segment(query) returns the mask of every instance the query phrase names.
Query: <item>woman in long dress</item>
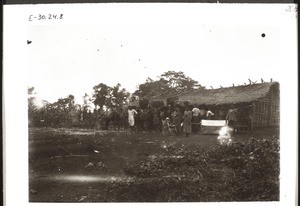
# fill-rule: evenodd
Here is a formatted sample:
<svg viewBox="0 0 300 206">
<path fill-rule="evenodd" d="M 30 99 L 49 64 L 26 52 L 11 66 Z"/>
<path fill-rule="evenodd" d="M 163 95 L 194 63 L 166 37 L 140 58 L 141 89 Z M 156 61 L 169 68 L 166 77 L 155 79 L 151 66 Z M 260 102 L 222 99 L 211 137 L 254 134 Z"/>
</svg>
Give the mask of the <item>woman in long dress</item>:
<svg viewBox="0 0 300 206">
<path fill-rule="evenodd" d="M 184 132 L 187 138 L 190 135 L 191 131 L 191 126 L 192 116 L 192 112 L 189 107 L 186 107 L 185 110 L 183 118 L 184 117 L 183 127 L 184 125 Z"/>
<path fill-rule="evenodd" d="M 132 130 L 135 124 L 135 117 L 134 119 L 135 114 L 138 114 L 136 110 L 131 107 L 130 107 L 128 111 L 128 121 L 130 130 Z"/>
</svg>

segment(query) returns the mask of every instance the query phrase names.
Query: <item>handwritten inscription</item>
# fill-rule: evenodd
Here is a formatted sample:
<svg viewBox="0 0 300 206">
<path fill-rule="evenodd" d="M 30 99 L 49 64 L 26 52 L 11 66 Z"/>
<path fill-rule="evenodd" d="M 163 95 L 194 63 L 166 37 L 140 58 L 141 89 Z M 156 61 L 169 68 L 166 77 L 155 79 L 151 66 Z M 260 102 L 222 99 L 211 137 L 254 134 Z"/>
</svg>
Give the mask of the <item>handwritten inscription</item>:
<svg viewBox="0 0 300 206">
<path fill-rule="evenodd" d="M 33 21 L 37 20 L 39 21 L 52 20 L 61 20 L 65 17 L 64 16 L 63 14 L 38 14 L 36 15 L 29 15 L 28 21 L 29 19 L 29 21 Z"/>
</svg>

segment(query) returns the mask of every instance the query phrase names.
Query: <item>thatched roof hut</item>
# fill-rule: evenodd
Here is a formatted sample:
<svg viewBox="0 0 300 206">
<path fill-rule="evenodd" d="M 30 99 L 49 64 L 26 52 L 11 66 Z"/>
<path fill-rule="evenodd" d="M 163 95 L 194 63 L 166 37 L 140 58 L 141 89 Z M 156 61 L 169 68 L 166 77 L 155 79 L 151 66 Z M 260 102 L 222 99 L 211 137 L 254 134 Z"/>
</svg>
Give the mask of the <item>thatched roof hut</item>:
<svg viewBox="0 0 300 206">
<path fill-rule="evenodd" d="M 261 98 L 265 96 L 270 90 L 274 85 L 278 85 L 278 82 L 270 82 L 268 83 L 254 84 L 248 85 L 244 85 L 232 87 L 227 87 L 215 89 L 203 89 L 192 91 L 185 92 L 181 93 L 163 94 L 159 95 L 155 97 L 151 97 L 151 101 L 162 101 L 166 102 L 168 99 L 172 99 L 177 100 L 181 102 L 190 102 L 191 104 L 206 105 L 221 105 L 228 104 L 243 103 L 252 102 Z"/>
<path fill-rule="evenodd" d="M 254 84 L 231 87 L 214 89 L 204 89 L 186 92 L 179 94 L 175 94 L 161 95 L 153 98 L 149 101 L 160 100 L 165 102 L 165 104 L 171 99 L 180 102 L 188 102 L 203 108 L 209 108 L 215 111 L 218 119 L 223 119 L 230 106 L 233 105 L 239 109 L 240 124 L 251 126 L 251 128 L 256 127 L 279 125 L 279 82 L 267 82 L 269 83 Z"/>
<path fill-rule="evenodd" d="M 272 83 L 253 84 L 233 87 L 214 89 L 197 90 L 192 92 L 185 93 L 178 96 L 179 101 L 187 101 L 193 104 L 204 105 L 222 105 L 226 104 L 247 103 L 252 102 L 264 97 L 267 95 L 272 86 L 279 84 L 276 82 L 270 82 Z"/>
</svg>

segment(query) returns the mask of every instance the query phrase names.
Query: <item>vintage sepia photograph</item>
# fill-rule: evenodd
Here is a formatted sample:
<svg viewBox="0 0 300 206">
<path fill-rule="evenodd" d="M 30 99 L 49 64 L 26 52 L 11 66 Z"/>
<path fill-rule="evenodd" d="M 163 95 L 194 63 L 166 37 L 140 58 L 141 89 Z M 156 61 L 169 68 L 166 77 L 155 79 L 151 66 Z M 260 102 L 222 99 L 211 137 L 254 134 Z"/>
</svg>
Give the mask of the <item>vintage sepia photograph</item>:
<svg viewBox="0 0 300 206">
<path fill-rule="evenodd" d="M 285 98 L 284 93 L 288 79 L 282 74 L 290 68 L 283 68 L 284 53 L 282 23 L 274 20 L 275 16 L 295 8 L 287 6 L 268 9 L 259 5 L 247 6 L 243 5 L 214 7 L 220 4 L 95 4 L 83 10 L 82 20 L 78 10 L 32 9 L 26 13 L 26 33 L 24 37 L 26 97 L 26 126 L 28 130 L 27 149 L 27 195 L 29 203 L 60 203 L 181 202 L 280 202 L 283 173 L 280 160 L 286 157 L 282 147 L 282 138 L 288 138 L 282 135 L 282 110 Z M 288 18 L 295 18 L 292 13 Z"/>
</svg>

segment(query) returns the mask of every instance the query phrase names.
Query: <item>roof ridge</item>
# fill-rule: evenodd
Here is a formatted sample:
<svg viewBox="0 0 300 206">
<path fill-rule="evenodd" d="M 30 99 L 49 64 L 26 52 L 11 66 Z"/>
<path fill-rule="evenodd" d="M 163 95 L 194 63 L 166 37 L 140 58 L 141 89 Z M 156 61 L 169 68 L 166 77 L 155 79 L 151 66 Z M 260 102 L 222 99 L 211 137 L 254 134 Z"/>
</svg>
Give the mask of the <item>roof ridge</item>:
<svg viewBox="0 0 300 206">
<path fill-rule="evenodd" d="M 179 101 L 190 101 L 195 103 L 204 104 L 223 104 L 235 102 L 249 102 L 254 101 L 262 97 L 267 94 L 272 86 L 280 83 L 276 82 L 266 82 L 262 83 L 243 85 L 232 87 L 226 87 L 215 89 L 198 89 L 190 91 L 185 91 L 177 93 L 172 95 L 162 96 L 157 96 L 152 99 L 166 99 L 171 97 L 178 96 Z"/>
</svg>

